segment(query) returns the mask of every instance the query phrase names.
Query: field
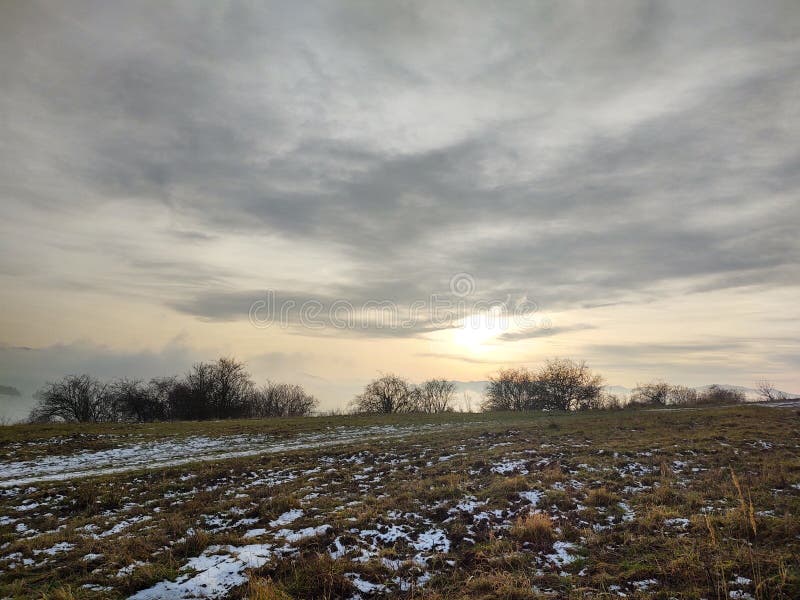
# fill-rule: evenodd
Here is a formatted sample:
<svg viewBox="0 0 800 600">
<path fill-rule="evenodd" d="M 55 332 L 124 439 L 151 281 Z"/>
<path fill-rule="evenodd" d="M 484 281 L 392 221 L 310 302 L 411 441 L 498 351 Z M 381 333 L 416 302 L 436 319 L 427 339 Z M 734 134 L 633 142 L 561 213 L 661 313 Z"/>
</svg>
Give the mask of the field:
<svg viewBox="0 0 800 600">
<path fill-rule="evenodd" d="M 33 425 L 0 428 L 0 598 L 276 598 L 404 596 L 410 598 L 800 598 L 800 413 L 796 409 L 740 406 L 718 409 L 602 412 L 574 414 L 458 414 L 433 416 L 349 417 L 99 426 Z"/>
</svg>

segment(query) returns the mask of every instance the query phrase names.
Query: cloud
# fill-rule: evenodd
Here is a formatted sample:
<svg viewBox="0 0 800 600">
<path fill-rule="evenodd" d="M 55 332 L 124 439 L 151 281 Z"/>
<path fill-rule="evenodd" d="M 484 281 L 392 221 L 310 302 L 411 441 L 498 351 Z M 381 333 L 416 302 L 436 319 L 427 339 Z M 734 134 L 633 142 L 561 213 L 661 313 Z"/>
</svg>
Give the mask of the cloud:
<svg viewBox="0 0 800 600">
<path fill-rule="evenodd" d="M 436 358 L 464 362 L 464 363 L 484 365 L 496 365 L 523 362 L 528 362 L 526 361 L 518 361 L 495 358 L 480 358 L 450 353 L 426 352 L 428 353 L 418 353 L 417 356 L 428 358 Z"/>
<path fill-rule="evenodd" d="M 370 297 L 381 298 L 412 264 L 422 287 L 431 288 L 449 273 L 465 269 L 495 293 L 532 289 L 551 305 L 613 297 L 666 280 L 709 277 L 706 286 L 729 285 L 747 271 L 769 285 L 790 285 L 800 253 L 795 230 L 800 214 L 790 195 L 797 188 L 795 140 L 800 120 L 792 95 L 798 76 L 794 67 L 799 45 L 791 34 L 796 10 L 787 4 L 767 16 L 743 4 L 725 12 L 727 28 L 718 27 L 716 11 L 700 14 L 680 8 L 611 7 L 588 15 L 569 5 L 543 10 L 512 4 L 487 16 L 479 5 L 459 5 L 462 29 L 453 29 L 444 14 L 414 3 L 403 7 L 320 7 L 318 12 L 224 4 L 213 11 L 203 7 L 168 7 L 169 16 L 122 6 L 93 10 L 91 34 L 78 34 L 58 7 L 14 7 L 9 12 L 4 55 L 25 57 L 10 67 L 6 106 L 20 119 L 12 152 L 4 155 L 8 178 L 19 183 L 19 164 L 36 151 L 47 177 L 64 177 L 53 169 L 65 160 L 68 176 L 61 184 L 71 198 L 67 206 L 31 181 L 15 187 L 20 198 L 40 197 L 34 208 L 58 214 L 111 200 L 165 206 L 184 224 L 172 234 L 194 244 L 240 231 L 263 232 L 343 248 Z M 12 52 L 26 45 L 30 27 L 50 32 L 30 53 Z M 134 272 L 159 273 L 158 264 L 132 259 Z M 516 226 L 513 235 L 483 234 L 492 224 Z M 49 148 L 37 145 L 41 139 L 56 140 Z M 302 45 L 293 40 L 296 31 L 304 31 Z M 747 219 L 729 218 L 738 211 L 747 211 Z M 181 273 L 198 272 L 186 263 Z"/>
<path fill-rule="evenodd" d="M 506 332 L 497 337 L 499 341 L 515 341 L 543 337 L 550 337 L 573 331 L 578 331 L 592 329 L 597 327 L 589 324 L 576 324 L 567 326 L 558 326 L 546 328 L 539 327 L 535 328 L 512 332 Z"/>
<path fill-rule="evenodd" d="M 178 311 L 211 321 L 233 321 L 249 319 L 253 326 L 264 329 L 273 328 L 289 328 L 294 335 L 313 337 L 393 338 L 417 337 L 425 334 L 454 328 L 471 305 L 460 306 L 452 293 L 438 295 L 438 301 L 422 293 L 414 301 L 410 295 L 411 289 L 402 290 L 403 298 L 401 302 L 389 299 L 371 298 L 359 285 L 339 289 L 336 295 L 310 295 L 305 293 L 264 290 L 209 292 L 190 299 L 172 302 L 172 307 Z"/>
<path fill-rule="evenodd" d="M 748 2 L 711 2 L 698 6 L 650 3 L 609 5 L 505 3 L 488 11 L 484 3 L 296 3 L 276 1 L 262 5 L 233 2 L 170 4 L 155 11 L 143 5 L 110 3 L 5 3 L 0 10 L 0 63 L 3 73 L 0 167 L 5 199 L 0 207 L 0 279 L 4 306 L 23 314 L 36 296 L 67 303 L 91 291 L 210 322 L 245 321 L 258 289 L 277 289 L 288 300 L 392 301 L 402 308 L 443 290 L 454 273 L 469 272 L 478 284 L 474 299 L 533 298 L 549 312 L 587 306 L 639 304 L 655 297 L 757 286 L 767 293 L 795 288 L 800 280 L 800 205 L 798 63 L 800 56 L 800 10 L 794 2 L 776 2 L 767 10 Z M 335 329 L 328 322 L 320 336 L 418 337 L 439 327 L 425 320 L 409 329 Z M 503 335 L 505 343 L 523 338 L 523 332 Z"/>
<path fill-rule="evenodd" d="M 15 397 L 19 397 L 21 395 L 19 390 L 15 387 L 6 385 L 0 385 L 0 395 Z"/>
</svg>

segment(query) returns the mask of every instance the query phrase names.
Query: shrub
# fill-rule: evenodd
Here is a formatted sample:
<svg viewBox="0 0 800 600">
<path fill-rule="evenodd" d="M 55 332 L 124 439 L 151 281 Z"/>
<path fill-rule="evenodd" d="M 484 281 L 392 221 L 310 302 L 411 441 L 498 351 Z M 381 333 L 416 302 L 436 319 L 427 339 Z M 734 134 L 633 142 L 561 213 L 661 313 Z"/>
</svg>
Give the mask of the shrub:
<svg viewBox="0 0 800 600">
<path fill-rule="evenodd" d="M 514 411 L 527 410 L 583 410 L 602 407 L 602 377 L 592 372 L 585 362 L 579 362 L 568 359 L 550 359 L 535 374 L 525 368 L 503 369 L 490 378 L 486 389 L 483 410 L 510 410 Z"/>
<path fill-rule="evenodd" d="M 396 375 L 388 374 L 371 381 L 365 388 L 352 402 L 352 410 L 357 413 L 378 413 L 385 414 L 414 412 L 415 406 L 414 390 L 412 385 L 406 380 Z"/>
</svg>

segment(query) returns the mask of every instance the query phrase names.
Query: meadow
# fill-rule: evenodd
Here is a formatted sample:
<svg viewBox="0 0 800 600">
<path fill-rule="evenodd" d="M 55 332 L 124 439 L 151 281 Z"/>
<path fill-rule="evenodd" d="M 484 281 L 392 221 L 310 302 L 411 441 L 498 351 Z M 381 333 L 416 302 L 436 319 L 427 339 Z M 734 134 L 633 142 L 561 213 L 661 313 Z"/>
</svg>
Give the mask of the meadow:
<svg viewBox="0 0 800 600">
<path fill-rule="evenodd" d="M 0 427 L 0 597 L 63 600 L 78 598 L 247 598 L 251 599 L 392 597 L 423 598 L 800 598 L 800 411 L 795 407 L 742 406 L 719 408 L 643 410 L 319 417 L 231 421 L 83 425 L 39 424 Z"/>
</svg>

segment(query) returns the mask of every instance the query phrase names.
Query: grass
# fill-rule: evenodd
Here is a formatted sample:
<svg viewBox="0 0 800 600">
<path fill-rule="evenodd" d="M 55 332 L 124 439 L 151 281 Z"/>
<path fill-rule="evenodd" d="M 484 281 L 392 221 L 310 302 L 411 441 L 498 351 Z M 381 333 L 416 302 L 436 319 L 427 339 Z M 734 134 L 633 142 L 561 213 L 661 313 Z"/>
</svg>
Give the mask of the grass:
<svg viewBox="0 0 800 600">
<path fill-rule="evenodd" d="M 8 460 L 34 460 L 50 453 L 69 454 L 164 438 L 264 434 L 287 439 L 304 432 L 335 432 L 337 427 L 411 425 L 408 435 L 373 438 L 325 448 L 309 448 L 66 481 L 41 482 L 0 491 L 0 598 L 123 598 L 165 580 L 175 580 L 193 557 L 255 545 L 271 548 L 268 561 L 243 570 L 246 581 L 229 589 L 228 597 L 265 599 L 348 597 L 359 591 L 363 597 L 385 593 L 416 598 L 565 598 L 612 598 L 623 592 L 629 598 L 728 598 L 740 592 L 756 599 L 800 598 L 800 418 L 792 410 L 738 406 L 686 411 L 626 411 L 578 414 L 506 414 L 315 418 L 200 423 L 76 426 L 31 425 L 0 428 L 0 445 Z M 297 508 L 303 512 L 290 523 L 271 528 L 270 522 Z M 312 533 L 290 543 L 279 530 Z M 533 491 L 539 496 L 536 507 L 522 497 Z"/>
<path fill-rule="evenodd" d="M 538 550 L 542 551 L 551 549 L 555 537 L 551 518 L 548 515 L 540 513 L 534 513 L 523 516 L 517 518 L 510 530 L 511 536 L 518 541 L 528 545 Z"/>
</svg>

